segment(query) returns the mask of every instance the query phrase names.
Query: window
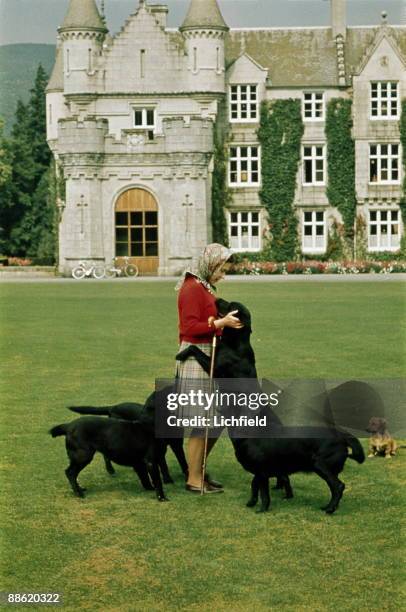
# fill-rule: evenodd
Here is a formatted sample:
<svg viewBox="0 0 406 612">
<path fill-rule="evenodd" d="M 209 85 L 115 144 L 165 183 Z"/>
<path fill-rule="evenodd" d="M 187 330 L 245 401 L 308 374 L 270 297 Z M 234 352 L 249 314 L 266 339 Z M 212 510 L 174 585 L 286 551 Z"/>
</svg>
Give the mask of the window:
<svg viewBox="0 0 406 612">
<path fill-rule="evenodd" d="M 155 130 L 155 108 L 135 108 L 134 111 L 134 124 L 135 128 L 142 129 Z"/>
<path fill-rule="evenodd" d="M 399 175 L 399 144 L 370 144 L 370 183 L 377 183 L 386 184 L 391 183 L 399 183 L 400 176 Z"/>
<path fill-rule="evenodd" d="M 116 212 L 116 256 L 128 256 L 132 257 L 153 256 L 158 256 L 158 213 L 154 211 L 126 211 L 124 212 Z"/>
<path fill-rule="evenodd" d="M 303 147 L 303 185 L 325 185 L 325 149 L 324 145 L 307 145 Z"/>
<path fill-rule="evenodd" d="M 303 95 L 303 117 L 305 121 L 320 121 L 324 120 L 325 108 L 324 93 L 320 92 L 305 92 Z"/>
<path fill-rule="evenodd" d="M 302 248 L 303 252 L 324 252 L 326 249 L 326 238 L 325 215 L 324 211 L 304 211 L 303 214 L 302 239 Z"/>
<path fill-rule="evenodd" d="M 258 102 L 257 85 L 231 85 L 230 90 L 230 122 L 258 122 Z"/>
<path fill-rule="evenodd" d="M 369 213 L 368 236 L 368 246 L 369 250 L 373 251 L 396 250 L 400 248 L 400 236 L 399 215 L 399 211 L 395 210 L 370 210 Z"/>
<path fill-rule="evenodd" d="M 231 249 L 237 251 L 259 251 L 261 247 L 260 240 L 260 227 L 259 212 L 231 212 L 229 215 L 229 239 Z"/>
<path fill-rule="evenodd" d="M 230 148 L 229 171 L 229 184 L 232 186 L 242 186 L 259 185 L 259 148 L 256 146 L 237 146 Z"/>
<path fill-rule="evenodd" d="M 398 82 L 371 82 L 371 119 L 399 119 L 399 91 Z"/>
</svg>

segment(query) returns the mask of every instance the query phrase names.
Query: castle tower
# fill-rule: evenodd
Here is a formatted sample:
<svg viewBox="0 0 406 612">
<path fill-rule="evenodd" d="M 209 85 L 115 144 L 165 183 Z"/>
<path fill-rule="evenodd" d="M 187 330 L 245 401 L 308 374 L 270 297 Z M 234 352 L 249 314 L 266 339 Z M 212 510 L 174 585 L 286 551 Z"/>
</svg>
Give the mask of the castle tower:
<svg viewBox="0 0 406 612">
<path fill-rule="evenodd" d="M 90 93 L 97 90 L 98 70 L 103 41 L 107 32 L 105 24 L 99 13 L 95 0 L 71 0 L 64 20 L 58 31 L 62 41 L 63 62 L 64 70 L 64 88 L 65 94 L 78 93 Z"/>
<path fill-rule="evenodd" d="M 216 0 L 192 0 L 188 12 L 180 30 L 186 40 L 186 46 L 188 57 L 189 82 L 194 91 L 225 92 L 225 35 L 229 29 L 221 13 Z"/>
</svg>

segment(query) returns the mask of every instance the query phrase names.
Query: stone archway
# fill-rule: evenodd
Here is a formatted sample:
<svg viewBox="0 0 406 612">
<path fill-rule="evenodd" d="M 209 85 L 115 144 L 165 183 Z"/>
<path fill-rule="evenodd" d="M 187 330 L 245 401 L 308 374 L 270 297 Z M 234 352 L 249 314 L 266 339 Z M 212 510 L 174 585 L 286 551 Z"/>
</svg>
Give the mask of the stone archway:
<svg viewBox="0 0 406 612">
<path fill-rule="evenodd" d="M 116 256 L 119 260 L 125 256 L 129 256 L 131 262 L 137 265 L 141 274 L 157 275 L 159 261 L 158 206 L 156 200 L 152 194 L 143 188 L 130 188 L 121 194 L 116 201 L 115 210 L 115 250 Z"/>
</svg>

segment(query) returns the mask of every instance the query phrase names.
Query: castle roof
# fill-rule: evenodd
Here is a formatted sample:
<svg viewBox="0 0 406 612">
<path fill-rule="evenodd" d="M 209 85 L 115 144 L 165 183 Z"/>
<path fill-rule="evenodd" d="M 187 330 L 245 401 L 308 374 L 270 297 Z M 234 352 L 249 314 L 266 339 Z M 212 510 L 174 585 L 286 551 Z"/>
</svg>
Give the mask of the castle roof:
<svg viewBox="0 0 406 612">
<path fill-rule="evenodd" d="M 51 76 L 46 89 L 47 92 L 56 91 L 64 91 L 63 68 L 63 52 L 61 47 L 58 47 L 56 51 L 55 63 L 53 69 Z"/>
<path fill-rule="evenodd" d="M 93 29 L 91 30 L 97 29 L 106 31 L 106 27 L 99 13 L 95 0 L 70 0 L 69 7 L 63 22 L 59 29 L 61 30 L 66 29 Z"/>
<path fill-rule="evenodd" d="M 214 28 L 227 30 L 228 27 L 221 13 L 216 0 L 191 0 L 188 12 L 179 30 L 205 28 Z"/>
<path fill-rule="evenodd" d="M 331 28 L 326 27 L 308 28 L 232 29 L 226 37 L 226 63 L 228 69 L 244 52 L 269 71 L 270 84 L 275 87 L 333 87 L 338 85 L 337 56 L 337 49 Z M 346 73 L 348 77 L 361 60 L 366 50 L 376 37 L 379 27 L 348 27 L 345 48 Z M 386 29 L 404 57 L 406 57 L 406 38 L 404 28 L 391 27 Z"/>
</svg>

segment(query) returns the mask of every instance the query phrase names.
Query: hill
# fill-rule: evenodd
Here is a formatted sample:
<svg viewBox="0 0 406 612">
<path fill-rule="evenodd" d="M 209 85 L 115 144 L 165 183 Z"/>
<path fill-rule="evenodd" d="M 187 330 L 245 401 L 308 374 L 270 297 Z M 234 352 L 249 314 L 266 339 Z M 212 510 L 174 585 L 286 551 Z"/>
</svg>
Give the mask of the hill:
<svg viewBox="0 0 406 612">
<path fill-rule="evenodd" d="M 54 63 L 55 53 L 55 46 L 44 44 L 14 44 L 8 45 L 0 46 L 0 115 L 5 122 L 5 130 L 6 134 L 10 132 L 18 99 L 21 98 L 25 103 L 28 99 L 30 90 L 33 86 L 38 64 L 41 63 L 47 73 L 50 74 Z"/>
</svg>

